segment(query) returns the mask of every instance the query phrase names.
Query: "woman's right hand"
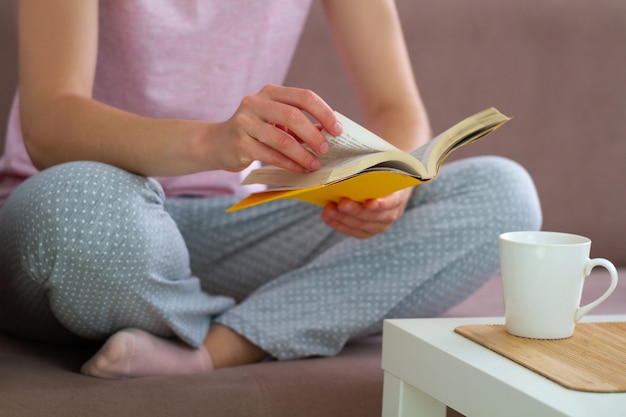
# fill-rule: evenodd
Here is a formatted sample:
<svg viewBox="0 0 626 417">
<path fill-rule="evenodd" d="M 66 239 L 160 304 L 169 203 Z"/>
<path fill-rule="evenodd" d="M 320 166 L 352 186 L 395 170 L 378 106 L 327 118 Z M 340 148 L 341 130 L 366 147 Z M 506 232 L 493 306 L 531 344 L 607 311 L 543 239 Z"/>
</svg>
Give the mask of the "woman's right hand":
<svg viewBox="0 0 626 417">
<path fill-rule="evenodd" d="M 218 125 L 213 137 L 208 139 L 214 142 L 211 146 L 214 157 L 212 165 L 231 171 L 240 171 L 256 160 L 297 172 L 316 171 L 320 166 L 318 155 L 326 154 L 328 145 L 320 127 L 333 135 L 339 135 L 342 130 L 341 124 L 331 108 L 317 95 L 310 90 L 272 85 L 267 85 L 258 94 L 245 97 L 234 115 L 227 121 Z M 321 124 L 316 124 L 306 113 Z"/>
</svg>

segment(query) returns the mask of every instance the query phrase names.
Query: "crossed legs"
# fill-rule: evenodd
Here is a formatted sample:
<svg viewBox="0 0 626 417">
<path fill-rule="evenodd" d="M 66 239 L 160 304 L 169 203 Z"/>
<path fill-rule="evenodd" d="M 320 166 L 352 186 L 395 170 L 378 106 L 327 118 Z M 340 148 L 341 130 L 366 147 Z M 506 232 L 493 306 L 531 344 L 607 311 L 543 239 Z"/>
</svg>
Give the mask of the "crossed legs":
<svg viewBox="0 0 626 417">
<path fill-rule="evenodd" d="M 67 164 L 21 186 L 0 213 L 0 246 L 9 251 L 0 255 L 0 267 L 17 260 L 19 265 L 1 285 L 0 298 L 27 282 L 22 299 L 36 293 L 47 298 L 48 308 L 14 307 L 37 323 L 47 313 L 72 334 L 91 339 L 108 339 L 102 348 L 83 368 L 84 373 L 105 377 L 124 377 L 159 374 L 204 372 L 216 368 L 254 362 L 270 356 L 281 359 L 336 354 L 350 338 L 379 331 L 384 317 L 435 316 L 456 304 L 487 280 L 497 270 L 497 235 L 503 231 L 539 228 L 540 214 L 536 194 L 527 174 L 512 162 L 496 158 L 483 158 L 450 164 L 437 180 L 419 187 L 403 219 L 385 234 L 362 242 L 336 234 L 317 219 L 317 207 L 285 201 L 226 215 L 223 211 L 233 199 L 172 199 L 166 203 L 156 183 L 102 164 L 84 163 Z M 32 337 L 39 337 L 2 320 L 1 327 Z"/>
</svg>

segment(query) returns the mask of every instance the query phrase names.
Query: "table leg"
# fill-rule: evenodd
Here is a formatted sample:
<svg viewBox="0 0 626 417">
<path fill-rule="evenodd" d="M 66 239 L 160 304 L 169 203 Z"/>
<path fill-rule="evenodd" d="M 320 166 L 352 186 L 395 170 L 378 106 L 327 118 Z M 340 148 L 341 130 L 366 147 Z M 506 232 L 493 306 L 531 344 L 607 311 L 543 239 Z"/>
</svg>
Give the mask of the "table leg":
<svg viewBox="0 0 626 417">
<path fill-rule="evenodd" d="M 447 409 L 446 405 L 409 384 L 401 380 L 389 373 L 385 372 L 384 377 L 383 408 L 383 417 L 446 417 L 446 413 Z"/>
</svg>

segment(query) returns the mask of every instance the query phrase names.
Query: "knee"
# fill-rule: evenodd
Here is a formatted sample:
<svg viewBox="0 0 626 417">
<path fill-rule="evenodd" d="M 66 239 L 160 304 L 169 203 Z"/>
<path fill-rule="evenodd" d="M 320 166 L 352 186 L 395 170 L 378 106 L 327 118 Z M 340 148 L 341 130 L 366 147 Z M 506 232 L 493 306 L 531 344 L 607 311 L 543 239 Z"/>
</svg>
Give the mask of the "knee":
<svg viewBox="0 0 626 417">
<path fill-rule="evenodd" d="M 452 211 L 457 218 L 462 217 L 464 224 L 470 224 L 490 235 L 516 230 L 534 230 L 540 228 L 542 219 L 540 203 L 534 183 L 528 172 L 518 163 L 509 159 L 497 156 L 482 156 L 458 160 L 444 165 L 438 177 L 418 188 L 414 200 L 417 204 L 427 202 L 441 202 L 440 209 Z"/>
<path fill-rule="evenodd" d="M 115 201 L 119 202 L 125 200 L 132 201 L 132 196 L 137 196 L 152 202 L 161 203 L 164 197 L 162 189 L 157 182 L 142 176 L 136 175 L 122 169 L 102 163 L 85 161 L 79 161 L 58 165 L 43 171 L 27 180 L 13 191 L 6 204 L 18 204 L 23 209 L 35 208 L 40 211 L 49 212 L 58 210 L 68 206 L 77 207 L 88 205 L 98 205 L 98 203 Z"/>
<path fill-rule="evenodd" d="M 472 170 L 476 173 L 474 180 L 474 184 L 484 200 L 491 203 L 491 212 L 494 216 L 492 220 L 500 225 L 499 229 L 503 231 L 518 230 L 536 230 L 541 227 L 542 219 L 542 214 L 540 202 L 534 182 L 527 170 L 517 162 L 506 158 L 494 156 L 474 157 L 475 168 L 479 166 L 481 168 Z"/>
<path fill-rule="evenodd" d="M 73 332 L 89 338 L 99 337 L 124 324 L 127 316 L 142 315 L 134 311 L 146 306 L 146 289 L 169 285 L 169 279 L 187 278 L 190 273 L 186 247 L 174 222 L 163 208 L 163 191 L 154 181 L 105 164 L 89 162 L 76 162 L 53 167 L 31 178 L 16 189 L 1 212 L 0 226 L 15 224 L 11 240 L 15 259 L 20 259 L 20 270 L 28 272 L 28 278 L 36 282 L 46 294 L 51 309 L 59 321 Z"/>
<path fill-rule="evenodd" d="M 87 264 L 106 255 L 110 258 L 122 247 L 126 250 L 131 239 L 137 240 L 141 238 L 141 227 L 147 223 L 138 221 L 138 217 L 145 217 L 145 212 L 158 216 L 166 217 L 162 208 L 163 196 L 161 188 L 156 182 L 109 165 L 91 162 L 74 162 L 56 166 L 30 178 L 14 190 L 1 212 L 3 229 L 11 228 L 16 230 L 12 233 L 16 249 L 28 268 L 34 271 L 34 279 L 43 282 L 62 261 L 71 259 L 73 263 Z"/>
<path fill-rule="evenodd" d="M 48 169 L 30 178 L 14 190 L 3 209 L 10 216 L 34 227 L 38 226 L 40 231 L 46 227 L 61 233 L 69 228 L 79 228 L 84 231 L 92 227 L 94 223 L 114 220 L 118 222 L 133 216 L 121 215 L 131 213 L 130 207 L 149 204 L 162 205 L 164 198 L 162 188 L 154 181 L 106 164 L 82 161 L 63 164 Z"/>
</svg>

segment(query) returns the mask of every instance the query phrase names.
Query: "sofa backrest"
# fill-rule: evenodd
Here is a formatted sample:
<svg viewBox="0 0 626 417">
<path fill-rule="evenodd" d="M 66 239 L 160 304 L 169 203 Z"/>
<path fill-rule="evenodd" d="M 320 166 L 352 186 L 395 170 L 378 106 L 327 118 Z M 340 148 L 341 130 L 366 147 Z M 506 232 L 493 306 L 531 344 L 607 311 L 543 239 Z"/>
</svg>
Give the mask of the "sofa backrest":
<svg viewBox="0 0 626 417">
<path fill-rule="evenodd" d="M 626 161 L 626 24 L 626 2 L 622 0 L 456 0 L 434 1 L 396 0 L 418 83 L 436 134 L 462 118 L 491 105 L 514 117 L 511 122 L 481 142 L 461 149 L 450 159 L 477 154 L 499 154 L 516 160 L 526 167 L 534 178 L 541 198 L 544 214 L 544 229 L 584 234 L 593 240 L 592 255 L 610 258 L 617 264 L 626 265 L 626 169 L 622 168 Z M 339 111 L 358 119 L 358 107 L 326 30 L 321 8 L 315 3 L 286 83 L 314 89 Z"/>
<path fill-rule="evenodd" d="M 0 3 L 0 155 L 2 154 L 8 113 L 17 84 L 17 55 L 16 32 L 16 22 L 17 0 L 2 0 Z"/>
</svg>

